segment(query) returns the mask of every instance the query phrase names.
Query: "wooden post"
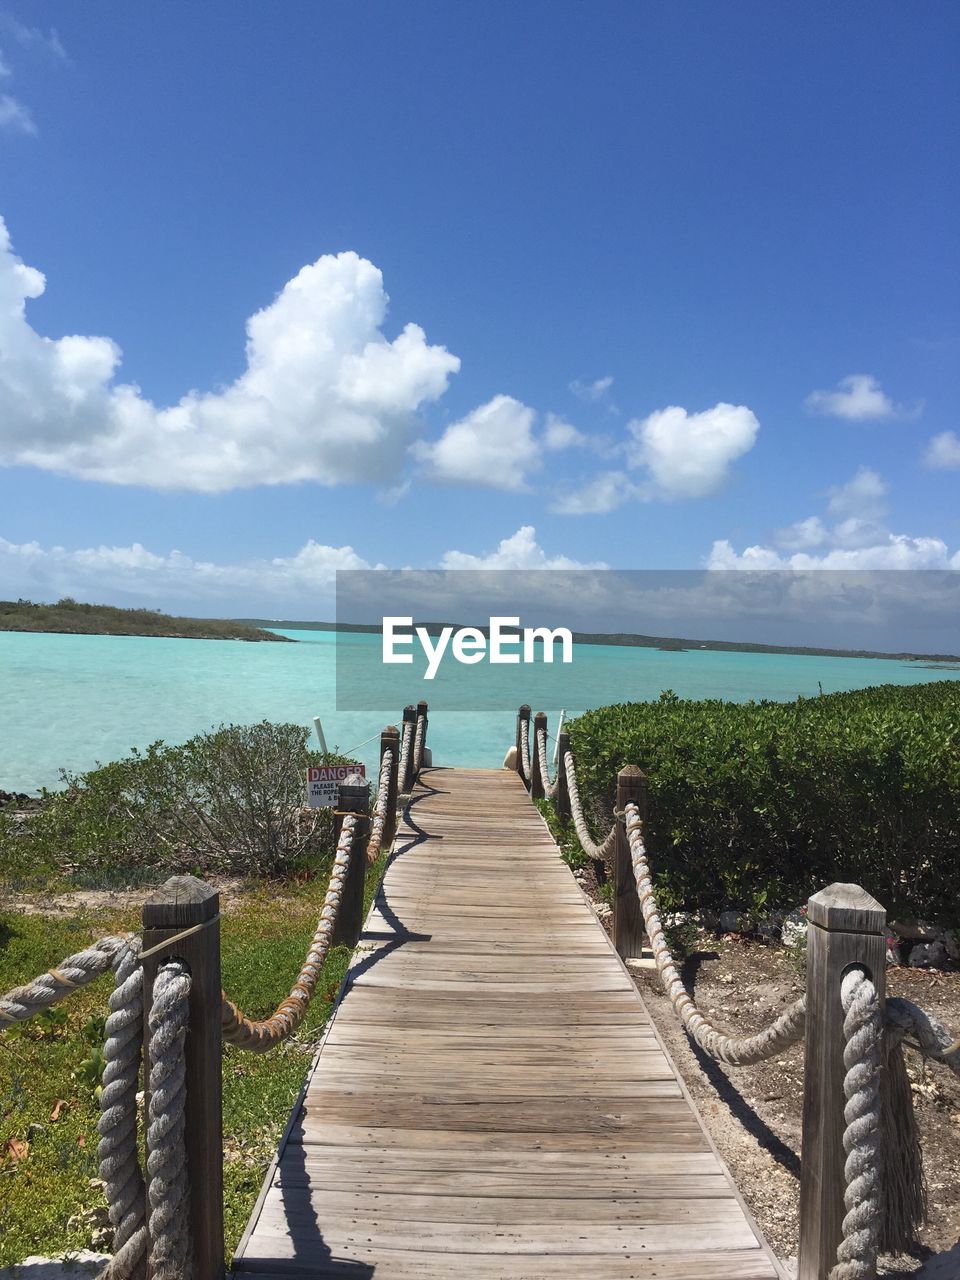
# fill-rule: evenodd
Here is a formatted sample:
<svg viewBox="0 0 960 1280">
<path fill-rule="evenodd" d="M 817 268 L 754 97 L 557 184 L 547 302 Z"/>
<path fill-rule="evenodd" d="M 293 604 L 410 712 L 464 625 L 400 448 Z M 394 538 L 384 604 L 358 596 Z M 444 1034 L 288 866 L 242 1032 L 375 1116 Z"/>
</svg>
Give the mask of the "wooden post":
<svg viewBox="0 0 960 1280">
<path fill-rule="evenodd" d="M 333 932 L 332 944 L 344 944 L 351 948 L 355 947 L 362 933 L 365 879 L 367 861 L 366 852 L 370 826 L 369 817 L 369 792 L 367 782 L 361 779 L 355 782 L 347 781 L 340 784 L 335 822 L 335 838 L 339 841 L 345 813 L 355 813 L 359 815 L 355 826 L 349 864 L 345 879 L 341 902 Z"/>
<path fill-rule="evenodd" d="M 401 731 L 405 733 L 407 724 L 411 724 L 410 748 L 403 777 L 399 779 L 400 790 L 405 794 L 410 794 L 415 778 L 413 767 L 413 760 L 417 713 L 416 709 L 412 704 L 408 704 L 403 710 Z"/>
<path fill-rule="evenodd" d="M 557 769 L 557 783 L 554 797 L 556 812 L 559 819 L 565 822 L 570 821 L 572 817 L 566 771 L 566 758 L 570 750 L 569 741 L 569 735 L 564 729 L 558 736 Z"/>
<path fill-rule="evenodd" d="M 533 731 L 530 741 L 531 763 L 531 771 L 530 794 L 532 799 L 543 799 L 545 795 L 544 782 L 541 772 L 539 752 L 537 746 L 539 733 L 541 728 L 546 735 L 547 723 L 547 714 L 541 711 L 535 714 L 533 726 Z"/>
<path fill-rule="evenodd" d="M 614 884 L 615 888 L 613 934 L 614 945 L 621 958 L 642 957 L 642 942 L 644 935 L 644 926 L 633 869 L 623 810 L 628 802 L 636 802 L 643 820 L 646 815 L 646 777 L 638 766 L 626 765 L 618 773 L 616 795 L 616 828 Z"/>
<path fill-rule="evenodd" d="M 397 822 L 399 754 L 400 746 L 400 734 L 397 726 L 386 726 L 381 735 L 380 750 L 381 763 L 387 750 L 392 751 L 392 763 L 389 776 L 386 816 L 383 829 L 381 846 L 384 851 L 389 850 L 396 834 Z"/>
<path fill-rule="evenodd" d="M 843 1011 L 841 1001 L 841 978 L 847 969 L 862 965 L 874 982 L 882 1008 L 885 998 L 886 910 L 857 884 L 834 884 L 811 896 L 808 905 L 804 1095 L 802 1126 L 799 1265 L 798 1280 L 828 1280 L 842 1235 L 845 1154 L 842 1143 L 844 1124 Z"/>
<path fill-rule="evenodd" d="M 188 964 L 192 980 L 189 1001 L 189 1019 L 185 1045 L 186 1091 L 186 1152 L 190 1192 L 189 1206 L 194 1280 L 221 1280 L 224 1274 L 221 1064 L 221 984 L 218 892 L 202 881 L 190 875 L 171 877 L 145 901 L 142 914 L 144 953 L 177 934 L 201 924 L 205 927 L 144 958 L 144 1045 L 145 1079 L 149 1100 L 149 1012 L 156 973 L 165 960 L 177 958 Z"/>
<path fill-rule="evenodd" d="M 422 749 L 426 751 L 428 720 L 428 704 L 426 700 L 420 700 L 417 705 L 417 716 L 423 719 Z"/>
<path fill-rule="evenodd" d="M 529 726 L 531 710 L 528 704 L 523 704 L 518 710 L 516 737 L 516 770 L 522 780 L 526 781 L 523 766 L 521 723 L 526 721 L 528 730 L 528 743 L 529 741 Z"/>
</svg>

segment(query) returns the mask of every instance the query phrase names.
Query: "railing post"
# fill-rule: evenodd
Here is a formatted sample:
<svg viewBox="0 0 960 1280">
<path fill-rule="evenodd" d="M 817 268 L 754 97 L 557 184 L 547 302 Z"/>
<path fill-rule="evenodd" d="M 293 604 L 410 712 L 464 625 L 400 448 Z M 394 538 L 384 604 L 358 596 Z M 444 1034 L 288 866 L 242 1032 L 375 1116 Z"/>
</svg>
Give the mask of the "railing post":
<svg viewBox="0 0 960 1280">
<path fill-rule="evenodd" d="M 428 702 L 425 700 L 420 700 L 417 705 L 417 716 L 423 720 L 423 731 L 421 743 L 422 751 L 426 751 L 428 722 Z M 422 764 L 422 755 L 421 757 L 421 766 Z"/>
<path fill-rule="evenodd" d="M 570 821 L 572 817 L 566 771 L 566 758 L 570 750 L 569 741 L 569 735 L 564 729 L 558 736 L 557 767 L 557 783 L 554 798 L 557 817 L 562 821 Z"/>
<path fill-rule="evenodd" d="M 366 863 L 366 850 L 370 827 L 369 814 L 369 791 L 367 782 L 359 778 L 355 781 L 347 780 L 340 784 L 337 809 L 335 813 L 335 837 L 338 842 L 346 813 L 354 813 L 358 815 L 341 901 L 334 928 L 332 942 L 354 948 L 358 942 L 362 931 Z"/>
<path fill-rule="evenodd" d="M 531 708 L 527 704 L 523 704 L 519 709 L 517 718 L 516 741 L 516 770 L 522 780 L 526 781 L 523 768 L 521 723 L 526 721 L 528 729 L 528 743 L 529 741 L 529 724 L 531 712 Z"/>
<path fill-rule="evenodd" d="M 633 869 L 624 814 L 626 804 L 631 801 L 637 804 L 642 820 L 646 818 L 646 778 L 639 766 L 627 765 L 620 770 L 617 778 L 615 823 L 616 827 L 614 884 L 615 888 L 613 929 L 614 946 L 623 959 L 641 956 L 644 926 Z"/>
<path fill-rule="evenodd" d="M 540 711 L 534 716 L 533 733 L 530 740 L 531 770 L 530 795 L 532 799 L 543 799 L 545 796 L 544 781 L 542 777 L 538 747 L 538 739 L 541 728 L 546 735 L 547 723 L 547 713 Z"/>
<path fill-rule="evenodd" d="M 851 884 L 833 884 L 810 897 L 808 905 L 804 1095 L 802 1126 L 799 1265 L 798 1280 L 826 1280 L 834 1264 L 842 1233 L 845 1182 L 843 1060 L 844 1043 L 841 977 L 849 968 L 862 965 L 873 981 L 882 1009 L 885 998 L 886 912 L 862 887 Z"/>
<path fill-rule="evenodd" d="M 395 837 L 397 826 L 398 778 L 400 739 L 399 729 L 391 724 L 382 731 L 380 743 L 380 757 L 381 763 L 387 751 L 392 751 L 392 762 L 389 775 L 387 803 L 381 845 L 384 850 L 389 850 Z"/>
<path fill-rule="evenodd" d="M 148 1018 L 156 972 L 165 961 L 177 957 L 189 966 L 191 977 L 188 1026 L 185 1043 L 186 1100 L 185 1104 L 187 1169 L 189 1182 L 189 1207 L 194 1280 L 222 1280 L 224 1273 L 222 1104 L 221 1089 L 221 997 L 219 893 L 194 876 L 172 876 L 144 902 L 142 914 L 144 953 L 182 932 L 200 925 L 197 931 L 144 958 L 144 1043 L 145 1085 L 149 1086 L 149 1033 Z"/>
<path fill-rule="evenodd" d="M 410 748 L 407 758 L 403 777 L 399 779 L 399 788 L 405 794 L 410 794 L 415 778 L 413 767 L 413 760 L 417 711 L 413 704 L 409 704 L 403 709 L 401 731 L 405 734 L 407 724 L 411 724 Z"/>
</svg>

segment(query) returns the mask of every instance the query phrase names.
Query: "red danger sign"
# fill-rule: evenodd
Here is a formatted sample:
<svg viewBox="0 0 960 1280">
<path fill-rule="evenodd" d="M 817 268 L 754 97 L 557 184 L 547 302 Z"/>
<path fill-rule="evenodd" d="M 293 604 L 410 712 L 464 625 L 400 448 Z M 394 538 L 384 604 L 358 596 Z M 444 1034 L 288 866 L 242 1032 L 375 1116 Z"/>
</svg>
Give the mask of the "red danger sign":
<svg viewBox="0 0 960 1280">
<path fill-rule="evenodd" d="M 365 766 L 360 764 L 313 766 L 307 769 L 307 803 L 310 808 L 327 807 L 335 807 L 338 797 L 339 785 L 349 777 L 355 775 L 365 778 Z"/>
</svg>

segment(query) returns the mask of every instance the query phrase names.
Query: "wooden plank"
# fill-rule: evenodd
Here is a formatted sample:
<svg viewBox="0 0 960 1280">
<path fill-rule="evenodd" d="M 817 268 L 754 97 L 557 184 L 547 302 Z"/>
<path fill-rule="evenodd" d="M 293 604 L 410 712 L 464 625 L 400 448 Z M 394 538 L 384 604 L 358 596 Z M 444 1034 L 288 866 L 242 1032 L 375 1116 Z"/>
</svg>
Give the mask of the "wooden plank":
<svg viewBox="0 0 960 1280">
<path fill-rule="evenodd" d="M 775 1280 L 777 1269 L 740 1203 L 624 968 L 514 772 L 430 769 L 422 774 L 302 1102 L 235 1265 L 237 1276 L 374 1277 L 378 1280 L 515 1280 L 647 1277 L 663 1280 Z"/>
</svg>

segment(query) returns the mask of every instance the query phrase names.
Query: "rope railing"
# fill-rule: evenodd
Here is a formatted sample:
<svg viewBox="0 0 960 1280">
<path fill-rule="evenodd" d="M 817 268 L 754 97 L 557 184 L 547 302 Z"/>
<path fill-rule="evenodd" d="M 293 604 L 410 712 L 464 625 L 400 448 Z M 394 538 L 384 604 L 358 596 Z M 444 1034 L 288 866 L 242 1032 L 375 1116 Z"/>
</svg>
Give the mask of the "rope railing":
<svg viewBox="0 0 960 1280">
<path fill-rule="evenodd" d="M 529 745 L 529 718 L 521 720 L 520 728 L 520 743 L 519 762 L 524 780 L 529 782 L 531 775 L 531 763 Z"/>
<path fill-rule="evenodd" d="M 552 798 L 559 818 L 572 823 L 583 852 L 609 866 L 614 886 L 614 943 L 623 958 L 640 955 L 645 934 L 663 990 L 691 1041 L 707 1055 L 728 1066 L 743 1066 L 773 1058 L 802 1041 L 806 1048 L 799 1280 L 873 1280 L 879 1253 L 896 1254 L 907 1250 L 925 1219 L 926 1205 L 918 1133 L 901 1046 L 908 1045 L 960 1075 L 960 1043 L 936 1018 L 906 999 L 885 996 L 886 930 L 884 909 L 856 885 L 835 885 L 812 896 L 808 908 L 808 990 L 760 1032 L 739 1038 L 725 1034 L 703 1013 L 682 980 L 665 936 L 644 837 L 645 776 L 632 765 L 619 771 L 613 827 L 602 842 L 595 842 L 586 821 L 568 732 L 559 736 L 557 773 L 551 785 L 547 765 L 545 716 L 537 716 L 537 766 L 530 789 L 536 799 L 538 782 Z M 518 719 L 516 770 L 524 776 L 520 747 L 528 707 L 522 707 Z"/>
<path fill-rule="evenodd" d="M 401 790 L 406 791 L 408 776 L 410 772 L 410 763 L 415 723 L 412 719 L 407 719 L 405 714 L 403 726 L 398 769 Z"/>
<path fill-rule="evenodd" d="M 598 845 L 592 838 L 584 814 L 580 797 L 574 756 L 572 751 L 568 751 L 561 762 L 565 771 L 568 795 L 572 818 L 578 839 L 585 853 L 595 860 L 604 861 L 613 851 L 616 835 L 616 822 L 611 828 L 604 840 Z"/>
<path fill-rule="evenodd" d="M 656 901 L 642 833 L 642 820 L 637 803 L 628 802 L 624 814 L 635 882 L 647 935 L 661 982 L 673 1007 L 691 1038 L 709 1055 L 729 1065 L 747 1065 L 776 1056 L 803 1038 L 805 1023 L 806 997 L 800 997 L 765 1030 L 749 1037 L 733 1038 L 719 1032 L 699 1009 L 687 990 L 678 972 L 666 941 Z"/>
<path fill-rule="evenodd" d="M 551 781 L 547 751 L 547 733 L 545 727 L 537 730 L 536 737 L 541 783 L 546 797 L 553 799 L 558 784 L 559 772 Z"/>
<path fill-rule="evenodd" d="M 115 976 L 106 1023 L 97 1155 L 113 1236 L 111 1257 L 100 1274 L 101 1280 L 142 1280 L 148 1268 L 152 1280 L 211 1280 L 223 1272 L 222 1199 L 203 1176 L 198 1177 L 206 1239 L 190 1241 L 189 1224 L 193 1219 L 188 1169 L 198 1166 L 222 1175 L 222 1146 L 220 1142 L 219 1058 L 222 1041 L 260 1054 L 288 1039 L 303 1023 L 330 948 L 339 941 L 354 946 L 363 922 L 365 868 L 395 839 L 399 772 L 403 766 L 399 731 L 390 725 L 382 732 L 378 791 L 372 815 L 366 783 L 357 778 L 341 784 L 336 850 L 317 926 L 292 990 L 267 1019 L 247 1018 L 219 986 L 219 918 L 217 893 L 193 877 L 173 877 L 144 906 L 145 941 L 136 935 L 108 936 L 65 958 L 58 966 L 0 997 L 0 1032 L 41 1013 L 112 969 Z M 218 1084 L 204 1104 L 216 1110 L 188 1128 L 186 1106 L 190 1059 L 195 1079 L 203 1064 Z M 426 735 L 426 704 L 422 702 L 403 733 L 408 765 L 422 765 Z M 140 1161 L 138 1138 L 140 1068 L 146 1078 L 146 1175 Z M 146 1055 L 144 1051 L 145 989 L 151 992 L 146 1018 Z"/>
<path fill-rule="evenodd" d="M 331 875 L 315 933 L 300 971 L 289 993 L 268 1018 L 260 1020 L 248 1018 L 223 994 L 221 1025 L 224 1040 L 240 1048 L 259 1053 L 267 1052 L 287 1038 L 300 1026 L 312 1001 L 321 969 L 329 951 L 348 873 L 357 822 L 357 814 L 345 814 L 337 845 Z"/>
<path fill-rule="evenodd" d="M 388 826 L 391 783 L 395 754 L 392 746 L 385 750 L 381 758 L 376 805 L 372 816 L 371 831 L 367 846 L 367 857 L 370 862 L 376 861 L 382 849 L 384 833 Z"/>
</svg>

